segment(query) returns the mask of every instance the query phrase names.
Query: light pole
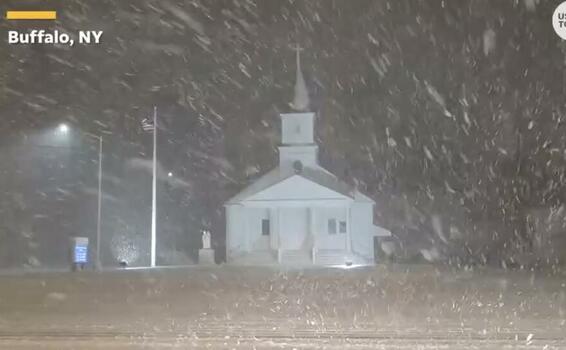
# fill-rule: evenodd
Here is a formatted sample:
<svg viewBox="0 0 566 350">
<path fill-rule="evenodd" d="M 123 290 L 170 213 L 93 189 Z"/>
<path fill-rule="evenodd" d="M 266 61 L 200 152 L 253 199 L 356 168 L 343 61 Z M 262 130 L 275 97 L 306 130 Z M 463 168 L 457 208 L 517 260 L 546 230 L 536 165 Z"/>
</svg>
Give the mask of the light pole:
<svg viewBox="0 0 566 350">
<path fill-rule="evenodd" d="M 102 269 L 100 254 L 101 236 L 101 226 L 102 192 L 102 145 L 103 143 L 101 134 L 98 136 L 99 146 L 98 171 L 98 194 L 97 217 L 97 228 L 96 251 L 96 256 L 95 267 L 97 271 L 101 271 Z"/>
<path fill-rule="evenodd" d="M 82 133 L 88 136 L 93 138 L 98 139 L 98 186 L 97 203 L 97 230 L 96 239 L 95 262 L 95 267 L 97 271 L 101 271 L 102 269 L 100 254 L 101 236 L 102 195 L 102 159 L 103 155 L 102 150 L 103 142 L 102 135 L 94 135 L 87 133 L 78 130 Z M 63 134 L 67 134 L 69 131 L 68 125 L 64 124 L 59 124 L 58 131 Z"/>
</svg>

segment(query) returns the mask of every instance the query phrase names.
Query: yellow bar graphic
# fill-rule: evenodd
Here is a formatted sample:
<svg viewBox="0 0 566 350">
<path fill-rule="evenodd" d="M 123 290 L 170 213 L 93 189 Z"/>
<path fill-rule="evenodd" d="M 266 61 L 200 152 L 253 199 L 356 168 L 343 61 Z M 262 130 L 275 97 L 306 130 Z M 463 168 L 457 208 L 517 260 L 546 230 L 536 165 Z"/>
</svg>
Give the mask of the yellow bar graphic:
<svg viewBox="0 0 566 350">
<path fill-rule="evenodd" d="M 56 20 L 56 11 L 6 11 L 6 19 L 11 20 Z"/>
</svg>

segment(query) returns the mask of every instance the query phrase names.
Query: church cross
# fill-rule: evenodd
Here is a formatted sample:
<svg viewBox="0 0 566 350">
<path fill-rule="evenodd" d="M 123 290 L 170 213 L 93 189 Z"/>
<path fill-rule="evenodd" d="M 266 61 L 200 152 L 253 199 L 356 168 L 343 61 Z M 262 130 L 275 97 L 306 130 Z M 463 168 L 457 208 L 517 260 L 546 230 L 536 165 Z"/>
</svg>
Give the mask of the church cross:
<svg viewBox="0 0 566 350">
<path fill-rule="evenodd" d="M 296 51 L 296 56 L 298 67 L 299 70 L 300 68 L 300 52 L 304 50 L 303 46 L 302 48 L 297 42 L 294 46 L 292 45 L 289 47 L 293 50 Z"/>
<path fill-rule="evenodd" d="M 303 46 L 302 48 L 298 43 L 296 44 L 294 45 L 296 46 L 291 45 L 291 49 L 296 51 L 298 54 L 299 52 L 304 50 Z"/>
</svg>

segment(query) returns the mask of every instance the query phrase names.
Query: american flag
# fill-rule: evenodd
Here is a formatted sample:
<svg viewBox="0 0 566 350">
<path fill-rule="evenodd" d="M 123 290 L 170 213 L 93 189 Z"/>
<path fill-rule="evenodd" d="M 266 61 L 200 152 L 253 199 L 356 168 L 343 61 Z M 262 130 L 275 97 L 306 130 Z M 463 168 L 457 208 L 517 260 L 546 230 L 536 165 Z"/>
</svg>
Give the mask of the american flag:
<svg viewBox="0 0 566 350">
<path fill-rule="evenodd" d="M 153 131 L 154 127 L 154 121 L 149 118 L 145 118 L 141 121 L 142 127 L 142 129 L 145 131 Z"/>
</svg>

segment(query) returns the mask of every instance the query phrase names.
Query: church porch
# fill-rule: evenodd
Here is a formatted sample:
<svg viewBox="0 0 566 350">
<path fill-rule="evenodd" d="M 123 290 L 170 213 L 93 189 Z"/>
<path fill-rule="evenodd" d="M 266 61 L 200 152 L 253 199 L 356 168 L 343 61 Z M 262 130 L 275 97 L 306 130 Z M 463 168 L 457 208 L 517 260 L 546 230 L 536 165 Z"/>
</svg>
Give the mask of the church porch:
<svg viewBox="0 0 566 350">
<path fill-rule="evenodd" d="M 341 265 L 366 263 L 352 251 L 351 226 L 351 216 L 349 203 L 342 200 L 331 205 L 327 202 L 323 205 L 301 206 L 289 205 L 262 207 L 255 206 L 243 207 L 244 225 L 241 245 L 239 251 L 229 252 L 230 262 L 234 263 L 255 265 L 259 264 L 268 265 L 280 264 L 285 265 Z"/>
</svg>

